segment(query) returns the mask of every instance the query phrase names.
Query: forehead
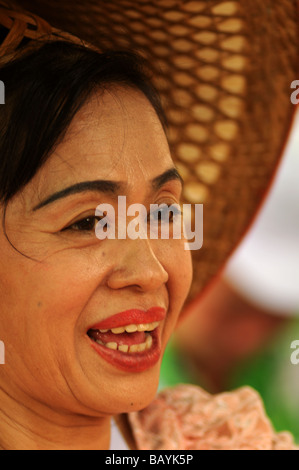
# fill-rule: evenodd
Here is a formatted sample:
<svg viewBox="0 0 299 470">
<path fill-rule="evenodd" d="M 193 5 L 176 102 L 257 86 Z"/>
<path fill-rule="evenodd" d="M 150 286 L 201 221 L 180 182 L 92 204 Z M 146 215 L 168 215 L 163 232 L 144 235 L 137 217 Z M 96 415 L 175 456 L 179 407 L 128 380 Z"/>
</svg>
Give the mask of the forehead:
<svg viewBox="0 0 299 470">
<path fill-rule="evenodd" d="M 166 137 L 159 119 L 154 109 L 147 99 L 141 92 L 127 88 L 112 88 L 103 92 L 96 93 L 92 97 L 75 116 L 63 140 L 41 170 L 39 182 L 44 188 L 54 190 L 59 189 L 62 180 L 64 184 L 72 184 L 84 180 L 109 178 L 118 181 L 124 181 L 128 184 L 151 179 L 170 167 L 172 162 Z"/>
</svg>

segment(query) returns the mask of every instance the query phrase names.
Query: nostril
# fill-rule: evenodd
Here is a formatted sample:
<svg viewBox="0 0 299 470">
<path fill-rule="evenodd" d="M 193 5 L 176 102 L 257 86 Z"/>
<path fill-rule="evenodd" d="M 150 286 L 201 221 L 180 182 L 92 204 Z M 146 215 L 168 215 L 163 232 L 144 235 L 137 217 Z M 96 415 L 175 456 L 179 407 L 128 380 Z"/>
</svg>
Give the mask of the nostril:
<svg viewBox="0 0 299 470">
<path fill-rule="evenodd" d="M 160 287 L 168 282 L 169 276 L 160 261 L 153 255 L 150 259 L 146 259 L 135 252 L 132 256 L 124 258 L 120 261 L 120 266 L 111 272 L 107 279 L 107 286 L 112 289 L 118 289 L 128 287 L 137 289 L 140 291 L 153 291 L 159 289 Z"/>
</svg>

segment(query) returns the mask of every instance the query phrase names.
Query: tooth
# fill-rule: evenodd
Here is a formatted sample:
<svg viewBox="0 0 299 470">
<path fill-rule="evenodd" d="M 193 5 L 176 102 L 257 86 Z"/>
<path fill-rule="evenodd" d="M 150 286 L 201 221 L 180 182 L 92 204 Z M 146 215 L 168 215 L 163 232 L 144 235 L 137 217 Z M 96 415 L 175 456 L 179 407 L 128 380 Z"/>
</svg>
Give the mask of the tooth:
<svg viewBox="0 0 299 470">
<path fill-rule="evenodd" d="M 147 329 L 149 325 L 150 324 L 140 324 L 138 325 L 137 326 L 137 330 L 141 332 L 143 331 L 147 331 Z"/>
<path fill-rule="evenodd" d="M 129 352 L 132 353 L 138 352 L 138 349 L 139 345 L 131 345 L 129 349 Z"/>
<path fill-rule="evenodd" d="M 159 322 L 152 322 L 154 323 L 142 324 L 137 325 L 138 332 L 139 331 L 153 331 L 159 324 Z"/>
<path fill-rule="evenodd" d="M 112 333 L 116 334 L 120 334 L 124 332 L 125 330 L 125 328 L 123 327 L 117 327 L 119 328 L 114 328 L 110 331 L 112 331 Z"/>
<path fill-rule="evenodd" d="M 118 348 L 118 350 L 122 352 L 127 353 L 129 349 L 129 346 L 127 345 L 119 345 Z"/>
<path fill-rule="evenodd" d="M 115 342 L 109 342 L 108 344 L 107 342 L 105 346 L 110 349 L 115 350 L 117 350 L 117 343 Z"/>
<path fill-rule="evenodd" d="M 146 347 L 146 343 L 145 342 L 140 344 L 139 345 L 138 351 L 141 352 L 145 351 Z"/>
<path fill-rule="evenodd" d="M 100 333 L 106 333 L 110 330 L 106 329 L 104 330 L 100 330 Z"/>
<path fill-rule="evenodd" d="M 155 322 L 150 324 L 149 323 L 147 330 L 148 331 L 153 331 L 159 324 L 159 322 Z"/>
<path fill-rule="evenodd" d="M 148 335 L 146 339 L 146 345 L 148 349 L 152 346 L 152 340 L 153 342 L 152 337 L 151 335 Z"/>
<path fill-rule="evenodd" d="M 96 340 L 96 344 L 97 343 L 101 345 L 105 345 L 104 344 L 102 341 L 98 340 Z"/>
<path fill-rule="evenodd" d="M 130 333 L 138 331 L 137 330 L 137 326 L 132 324 L 133 325 L 129 325 L 125 327 L 126 332 Z"/>
</svg>

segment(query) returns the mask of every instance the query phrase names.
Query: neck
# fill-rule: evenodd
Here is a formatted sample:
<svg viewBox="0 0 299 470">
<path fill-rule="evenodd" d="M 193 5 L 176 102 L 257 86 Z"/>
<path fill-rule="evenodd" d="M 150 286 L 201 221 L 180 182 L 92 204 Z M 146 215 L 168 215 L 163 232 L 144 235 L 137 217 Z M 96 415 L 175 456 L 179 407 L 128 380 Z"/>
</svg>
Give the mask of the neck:
<svg viewBox="0 0 299 470">
<path fill-rule="evenodd" d="M 0 449 L 5 450 L 105 450 L 109 449 L 110 443 L 110 431 L 111 417 L 95 417 L 72 414 L 47 408 L 39 403 L 27 403 L 19 401 L 0 389 Z"/>
</svg>

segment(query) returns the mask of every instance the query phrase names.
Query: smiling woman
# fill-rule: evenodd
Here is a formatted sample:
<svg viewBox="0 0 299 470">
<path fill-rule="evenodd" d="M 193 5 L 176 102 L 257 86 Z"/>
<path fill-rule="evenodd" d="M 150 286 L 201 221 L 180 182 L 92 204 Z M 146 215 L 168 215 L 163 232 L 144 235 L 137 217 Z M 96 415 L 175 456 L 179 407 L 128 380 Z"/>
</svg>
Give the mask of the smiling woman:
<svg viewBox="0 0 299 470">
<path fill-rule="evenodd" d="M 1 422 L 1 445 L 5 448 L 109 448 L 110 416 L 143 408 L 153 400 L 158 386 L 160 365 L 164 349 L 173 330 L 189 290 L 192 276 L 190 253 L 184 249 L 184 240 L 98 240 L 95 235 L 95 210 L 99 203 L 106 202 L 116 208 L 118 195 L 126 195 L 128 204 L 139 203 L 149 208 L 151 204 L 179 204 L 182 188 L 181 179 L 174 167 L 165 134 L 165 118 L 158 97 L 148 78 L 143 60 L 130 52 L 109 52 L 101 54 L 85 47 L 65 42 L 54 42 L 41 45 L 3 66 L 0 72 L 7 82 L 7 103 L 1 115 L 1 152 L 0 175 L 3 227 L 0 237 L 0 246 L 3 254 L 0 287 L 2 299 L 1 318 L 1 335 L 7 344 L 6 367 L 1 370 L 0 381 L 1 410 L 10 418 Z M 182 267 L 179 276 L 176 266 Z"/>
<path fill-rule="evenodd" d="M 173 162 L 166 134 L 167 124 L 158 93 L 151 84 L 149 67 L 144 59 L 132 52 L 113 50 L 102 52 L 50 27 L 42 19 L 3 8 L 0 17 L 4 26 L 0 33 L 0 74 L 6 85 L 6 105 L 0 109 L 0 213 L 2 220 L 0 235 L 1 264 L 0 269 L 0 336 L 5 346 L 5 364 L 0 369 L 0 448 L 5 449 L 114 449 L 115 429 L 120 435 L 123 447 L 133 449 L 250 448 L 294 448 L 289 434 L 277 436 L 264 413 L 258 396 L 249 388 L 213 399 L 196 387 L 180 387 L 156 396 L 163 354 L 189 293 L 192 280 L 191 254 L 185 247 L 185 238 L 121 238 L 99 240 L 96 236 L 97 206 L 108 203 L 117 212 L 118 197 L 125 196 L 127 205 L 140 204 L 149 211 L 152 205 L 180 205 L 182 191 L 182 180 Z M 10 31 L 13 17 L 16 34 Z M 24 16 L 30 27 L 21 23 Z M 26 29 L 27 37 L 20 38 Z"/>
</svg>

